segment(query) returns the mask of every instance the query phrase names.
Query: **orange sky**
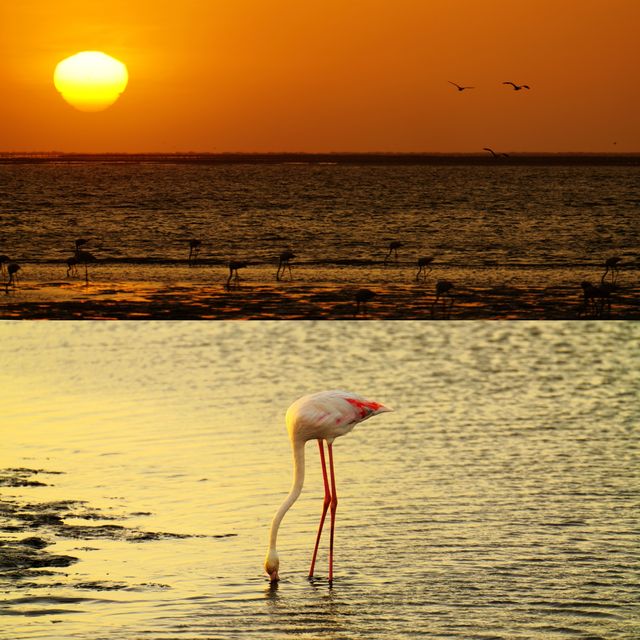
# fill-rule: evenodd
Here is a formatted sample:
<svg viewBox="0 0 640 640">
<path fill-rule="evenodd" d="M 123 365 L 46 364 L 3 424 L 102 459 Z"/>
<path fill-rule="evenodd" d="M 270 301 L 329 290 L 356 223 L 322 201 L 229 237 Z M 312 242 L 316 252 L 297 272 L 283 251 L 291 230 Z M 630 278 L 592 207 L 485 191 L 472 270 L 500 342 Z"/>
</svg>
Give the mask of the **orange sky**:
<svg viewBox="0 0 640 640">
<path fill-rule="evenodd" d="M 640 151 L 640 83 L 637 79 L 640 56 L 640 0 L 103 0 L 0 0 L 0 151 L 52 150 L 85 152 L 200 151 L 321 151 L 474 152 L 488 146 L 504 151 Z M 82 113 L 65 104 L 53 86 L 52 75 L 57 61 L 86 49 L 104 51 L 128 64 L 130 80 L 128 89 L 114 106 L 100 113 Z M 499 84 L 505 79 L 532 85 L 532 92 L 516 92 Z M 475 90 L 458 93 L 446 80 L 477 86 Z"/>
</svg>

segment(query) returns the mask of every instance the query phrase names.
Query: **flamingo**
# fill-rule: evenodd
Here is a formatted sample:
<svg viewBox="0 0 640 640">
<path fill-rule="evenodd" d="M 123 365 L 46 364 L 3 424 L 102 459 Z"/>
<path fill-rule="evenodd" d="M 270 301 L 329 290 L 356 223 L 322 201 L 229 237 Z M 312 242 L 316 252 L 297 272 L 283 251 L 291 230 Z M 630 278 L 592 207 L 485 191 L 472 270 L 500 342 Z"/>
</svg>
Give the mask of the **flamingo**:
<svg viewBox="0 0 640 640">
<path fill-rule="evenodd" d="M 618 266 L 622 259 L 621 257 L 615 256 L 608 258 L 605 262 L 605 271 L 601 279 L 601 284 L 605 284 L 605 279 L 610 270 L 611 273 L 611 283 L 615 284 L 619 270 Z"/>
<path fill-rule="evenodd" d="M 9 278 L 5 286 L 6 293 L 8 294 L 10 285 L 16 287 L 17 277 L 17 273 L 20 269 L 20 265 L 16 263 L 9 263 L 7 269 Z"/>
<path fill-rule="evenodd" d="M 445 313 L 445 318 L 447 317 L 454 303 L 453 295 L 451 294 L 451 290 L 454 289 L 454 284 L 447 280 L 438 280 L 436 284 L 436 290 L 435 288 L 436 295 L 433 303 L 432 304 L 431 314 L 433 315 L 439 299 L 442 299 L 443 306 L 443 310 Z M 447 298 L 449 298 L 449 305 L 447 308 Z"/>
<path fill-rule="evenodd" d="M 461 86 L 454 82 L 448 81 L 451 84 L 456 87 L 459 92 L 461 92 L 468 89 L 473 89 L 476 87 L 470 86 Z"/>
<path fill-rule="evenodd" d="M 5 273 L 5 264 L 9 264 L 10 260 L 9 256 L 5 255 L 0 255 L 0 273 Z"/>
<path fill-rule="evenodd" d="M 79 258 L 79 253 L 81 252 L 81 248 L 89 242 L 89 240 L 80 238 L 75 240 L 74 245 L 75 243 L 74 255 L 70 257 L 66 260 L 67 268 L 67 277 L 70 277 L 72 275 L 77 275 L 77 266 L 80 261 Z"/>
<path fill-rule="evenodd" d="M 189 242 L 189 248 L 190 248 L 188 260 L 188 264 L 190 267 L 195 265 L 196 260 L 201 246 L 201 240 L 197 239 L 190 239 Z"/>
<path fill-rule="evenodd" d="M 67 277 L 70 277 L 72 275 L 77 275 L 77 268 L 78 260 L 76 255 L 70 257 L 66 260 L 67 268 Z"/>
<path fill-rule="evenodd" d="M 608 283 L 604 283 L 599 286 L 595 286 L 591 283 L 584 280 L 581 284 L 583 291 L 583 303 L 578 311 L 579 317 L 584 309 L 585 313 L 591 308 L 594 317 L 602 317 L 606 307 L 608 316 L 611 312 L 611 294 L 615 289 L 615 285 Z"/>
<path fill-rule="evenodd" d="M 355 298 L 357 306 L 355 316 L 359 315 L 361 310 L 365 316 L 367 312 L 366 306 L 367 302 L 373 299 L 376 295 L 376 293 L 368 289 L 361 289 L 355 292 Z"/>
<path fill-rule="evenodd" d="M 290 250 L 285 250 L 280 254 L 279 258 L 279 262 L 276 276 L 276 280 L 280 280 L 281 271 L 283 276 L 287 267 L 292 279 L 292 273 L 291 268 L 290 261 L 297 256 Z"/>
<path fill-rule="evenodd" d="M 385 258 L 384 263 L 386 265 L 393 252 L 395 255 L 395 261 L 397 264 L 398 258 L 398 248 L 402 247 L 403 243 L 399 241 L 392 241 L 389 245 L 389 252 Z"/>
<path fill-rule="evenodd" d="M 309 579 L 313 577 L 318 548 L 327 511 L 331 507 L 331 522 L 329 550 L 329 569 L 328 580 L 331 585 L 333 578 L 333 558 L 335 519 L 338 501 L 337 497 L 332 448 L 335 438 L 347 434 L 359 423 L 375 415 L 393 410 L 379 403 L 368 400 L 357 394 L 338 390 L 331 390 L 304 396 L 293 403 L 286 412 L 286 424 L 292 447 L 294 468 L 292 488 L 274 516 L 270 531 L 268 551 L 263 565 L 273 584 L 279 580 L 279 557 L 276 546 L 279 527 L 284 516 L 298 498 L 302 490 L 305 475 L 304 450 L 306 442 L 313 439 L 318 440 L 325 492 L 323 506 L 309 573 Z M 327 475 L 323 440 L 327 443 L 331 487 Z"/>
<path fill-rule="evenodd" d="M 416 281 L 419 281 L 421 272 L 423 275 L 423 280 L 427 280 L 426 279 L 427 274 L 431 272 L 432 268 L 431 265 L 435 258 L 435 256 L 426 256 L 418 258 L 417 262 L 418 270 L 416 274 Z"/>
<path fill-rule="evenodd" d="M 85 251 L 77 250 L 75 258 L 76 258 L 76 264 L 79 263 L 84 264 L 85 268 L 85 280 L 87 286 L 89 282 L 88 277 L 88 263 L 93 263 L 98 262 L 96 258 L 92 253 Z"/>
<path fill-rule="evenodd" d="M 226 284 L 226 288 L 230 290 L 230 284 L 233 276 L 235 275 L 234 282 L 238 283 L 240 279 L 238 271 L 239 269 L 247 267 L 247 263 L 245 262 L 232 260 L 228 263 L 229 271 L 229 276 Z"/>
<path fill-rule="evenodd" d="M 519 91 L 523 89 L 525 89 L 530 90 L 530 86 L 526 85 L 518 85 L 512 82 L 508 81 L 507 82 L 503 82 L 502 84 L 507 85 L 511 85 L 515 91 Z"/>
</svg>

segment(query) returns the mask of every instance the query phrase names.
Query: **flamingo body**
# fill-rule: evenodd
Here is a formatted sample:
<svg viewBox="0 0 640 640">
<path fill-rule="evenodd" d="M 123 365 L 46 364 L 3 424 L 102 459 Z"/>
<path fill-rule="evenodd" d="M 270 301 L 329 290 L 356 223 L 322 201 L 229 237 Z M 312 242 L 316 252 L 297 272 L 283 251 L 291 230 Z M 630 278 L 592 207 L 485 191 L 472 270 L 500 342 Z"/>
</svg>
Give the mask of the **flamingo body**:
<svg viewBox="0 0 640 640">
<path fill-rule="evenodd" d="M 301 397 L 288 408 L 286 415 L 286 424 L 291 439 L 301 439 L 305 442 L 312 439 L 322 439 L 332 443 L 334 439 L 347 434 L 359 423 L 372 416 L 390 410 L 379 403 L 370 401 L 358 395 L 343 391 L 336 390 L 317 393 Z"/>
<path fill-rule="evenodd" d="M 327 511 L 331 506 L 331 530 L 329 564 L 329 582 L 333 579 L 333 547 L 335 516 L 337 504 L 333 463 L 332 445 L 335 438 L 348 434 L 359 423 L 377 414 L 392 410 L 377 402 L 369 400 L 357 394 L 339 390 L 331 390 L 303 396 L 294 402 L 286 411 L 286 424 L 293 451 L 294 469 L 294 477 L 291 491 L 274 516 L 271 527 L 269 546 L 264 565 L 265 570 L 273 583 L 278 581 L 279 557 L 276 547 L 278 530 L 283 517 L 300 495 L 304 481 L 305 467 L 304 448 L 307 441 L 317 439 L 319 444 L 325 491 L 325 499 L 310 570 L 309 577 L 313 577 L 315 562 L 323 525 Z M 331 483 L 330 488 L 325 465 L 324 444 L 325 440 L 328 447 Z"/>
</svg>

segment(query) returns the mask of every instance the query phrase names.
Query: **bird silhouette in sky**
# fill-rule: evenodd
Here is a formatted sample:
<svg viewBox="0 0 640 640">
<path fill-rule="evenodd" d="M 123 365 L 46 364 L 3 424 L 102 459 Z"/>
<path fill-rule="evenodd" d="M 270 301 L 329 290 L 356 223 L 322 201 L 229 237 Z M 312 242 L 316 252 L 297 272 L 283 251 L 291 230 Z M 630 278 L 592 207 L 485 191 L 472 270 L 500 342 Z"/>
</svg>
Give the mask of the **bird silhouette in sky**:
<svg viewBox="0 0 640 640">
<path fill-rule="evenodd" d="M 507 85 L 511 85 L 515 91 L 519 91 L 523 89 L 525 89 L 530 90 L 530 86 L 526 85 L 518 85 L 512 82 L 508 81 L 507 82 L 503 82 L 502 84 Z"/>
<path fill-rule="evenodd" d="M 468 89 L 473 89 L 476 87 L 470 86 L 466 86 L 460 85 L 454 82 L 450 81 L 447 82 L 449 83 L 456 87 L 459 92 L 461 92 Z"/>
<path fill-rule="evenodd" d="M 498 158 L 502 157 L 507 158 L 509 157 L 509 154 L 505 153 L 498 153 L 493 150 L 494 149 L 488 148 L 483 148 L 483 150 L 488 151 L 494 158 Z"/>
</svg>

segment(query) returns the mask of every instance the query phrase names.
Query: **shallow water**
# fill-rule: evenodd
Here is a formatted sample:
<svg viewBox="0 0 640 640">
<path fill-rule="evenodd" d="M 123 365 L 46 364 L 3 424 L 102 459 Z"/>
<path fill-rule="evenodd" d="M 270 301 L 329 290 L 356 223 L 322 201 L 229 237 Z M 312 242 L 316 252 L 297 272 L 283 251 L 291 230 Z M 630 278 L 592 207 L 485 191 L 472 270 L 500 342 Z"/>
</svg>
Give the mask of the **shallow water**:
<svg viewBox="0 0 640 640">
<path fill-rule="evenodd" d="M 32 532 L 57 543 L 48 549 L 81 559 L 51 576 L 0 579 L 4 638 L 372 638 L 636 638 L 639 632 L 638 515 L 640 484 L 638 445 L 639 325 L 631 323 L 177 323 L 0 323 L 0 383 L 3 390 L 0 465 L 64 472 L 36 477 L 50 486 L 4 488 L 3 496 L 25 502 L 80 499 L 115 520 L 89 522 L 193 536 L 132 542 L 124 539 L 70 539 L 45 526 Z M 395 412 L 374 417 L 335 443 L 339 504 L 336 539 L 336 578 L 331 590 L 326 582 L 326 548 L 324 544 L 314 584 L 305 578 L 323 496 L 315 443 L 307 444 L 307 481 L 302 496 L 287 515 L 280 531 L 281 583 L 272 590 L 261 570 L 270 520 L 289 488 L 292 464 L 282 415 L 290 402 L 308 391 L 336 387 L 358 391 L 395 408 Z"/>
<path fill-rule="evenodd" d="M 194 279 L 218 280 L 214 267 L 223 267 L 229 259 L 246 260 L 255 266 L 274 265 L 280 252 L 290 247 L 296 252 L 296 277 L 309 281 L 365 282 L 411 280 L 418 256 L 436 255 L 434 278 L 464 278 L 469 285 L 496 280 L 501 283 L 523 280 L 528 283 L 572 282 L 600 276 L 605 258 L 618 254 L 637 280 L 640 233 L 637 217 L 640 200 L 639 166 L 384 166 L 284 164 L 276 165 L 218 165 L 90 162 L 0 166 L 0 215 L 3 225 L 0 252 L 23 264 L 23 277 L 32 279 L 26 265 L 48 265 L 44 278 L 63 277 L 75 238 L 91 239 L 87 248 L 102 262 L 117 268 L 122 279 L 154 280 L 157 265 L 184 266 L 190 238 L 201 238 L 200 269 L 192 270 Z M 398 258 L 399 270 L 390 268 L 383 274 L 372 274 L 372 266 L 380 267 L 392 240 L 403 242 Z"/>
</svg>

